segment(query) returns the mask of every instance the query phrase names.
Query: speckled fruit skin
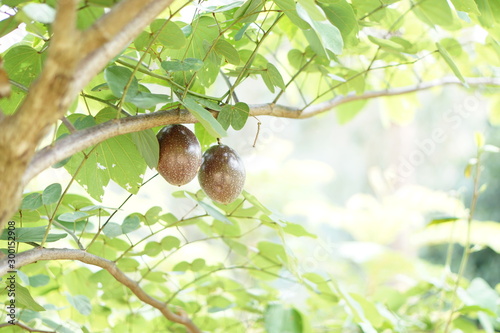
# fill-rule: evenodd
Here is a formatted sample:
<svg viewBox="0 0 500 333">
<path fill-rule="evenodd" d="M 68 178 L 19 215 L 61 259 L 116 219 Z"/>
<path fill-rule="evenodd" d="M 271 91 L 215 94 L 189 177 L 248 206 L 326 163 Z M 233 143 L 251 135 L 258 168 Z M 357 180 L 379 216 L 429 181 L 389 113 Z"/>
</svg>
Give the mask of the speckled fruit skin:
<svg viewBox="0 0 500 333">
<path fill-rule="evenodd" d="M 200 144 L 194 133 L 185 126 L 176 124 L 166 126 L 159 131 L 157 135 L 160 147 L 159 161 L 157 170 L 165 179 L 169 183 L 173 185 L 180 186 L 189 183 L 195 176 L 201 164 L 202 159 L 201 148 Z"/>
<path fill-rule="evenodd" d="M 236 152 L 228 146 L 220 144 L 211 147 L 204 153 L 202 164 L 198 173 L 198 179 L 201 187 L 210 198 L 215 201 L 224 204 L 228 204 L 234 201 L 240 194 L 244 186 L 246 173 L 243 162 Z"/>
</svg>

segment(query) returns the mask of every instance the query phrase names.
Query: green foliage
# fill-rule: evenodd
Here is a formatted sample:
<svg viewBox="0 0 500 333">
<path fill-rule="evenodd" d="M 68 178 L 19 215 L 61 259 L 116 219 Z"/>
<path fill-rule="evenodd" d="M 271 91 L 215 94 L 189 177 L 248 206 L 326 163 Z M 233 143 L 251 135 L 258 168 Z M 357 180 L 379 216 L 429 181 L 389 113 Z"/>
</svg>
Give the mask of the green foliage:
<svg viewBox="0 0 500 333">
<path fill-rule="evenodd" d="M 153 128 L 108 139 L 54 165 L 68 171 L 72 181 L 53 184 L 24 194 L 21 206 L 12 220 L 16 222 L 16 251 L 23 252 L 35 246 L 80 248 L 111 261 L 145 291 L 176 311 L 189 317 L 205 332 L 438 332 L 448 327 L 456 332 L 492 332 L 500 330 L 499 287 L 493 288 L 481 279 L 466 280 L 429 264 L 393 252 L 389 247 L 404 220 L 400 217 L 401 201 L 397 208 L 389 206 L 395 199 L 379 202 L 373 198 L 360 199 L 363 208 L 345 220 L 359 223 L 342 225 L 362 254 L 371 254 L 366 243 L 381 245 L 380 252 L 359 261 L 351 250 L 351 257 L 343 258 L 342 250 L 335 241 L 325 243 L 323 235 L 314 235 L 306 226 L 286 220 L 246 191 L 233 203 L 226 206 L 209 201 L 202 192 L 177 191 L 157 199 L 147 193 L 145 176 L 157 166 L 159 146 Z M 495 0 L 432 0 L 410 1 L 384 0 L 250 0 L 228 2 L 179 3 L 157 18 L 85 88 L 54 132 L 54 142 L 79 131 L 123 118 L 164 110 L 187 109 L 198 121 L 194 129 L 204 151 L 219 138 L 246 128 L 252 104 L 290 102 L 300 110 L 320 102 L 347 97 L 354 101 L 335 108 L 338 123 L 343 124 L 353 120 L 369 102 L 355 98 L 367 92 L 383 93 L 433 80 L 455 76 L 466 86 L 469 77 L 497 77 L 500 64 L 500 3 Z M 40 329 L 61 332 L 185 332 L 185 327 L 169 321 L 144 303 L 106 271 L 68 261 L 40 261 L 20 268 L 16 288 L 20 322 Z M 22 24 L 28 34 L 2 54 L 3 68 L 13 83 L 11 98 L 0 100 L 1 111 L 12 115 L 25 99 L 30 86 L 40 75 L 51 41 L 55 1 L 4 0 L 2 9 L 12 15 L 0 21 L 0 36 L 6 36 Z M 500 254 L 498 222 L 472 220 L 447 210 L 412 238 L 421 244 L 448 244 L 452 233 L 461 234 L 454 240 L 466 246 L 488 247 Z M 91 27 L 117 0 L 82 0 L 76 24 L 81 30 Z M 394 102 L 382 111 L 389 121 L 400 124 L 412 121 L 416 97 L 411 97 L 404 108 Z M 493 97 L 490 117 L 492 125 L 500 124 L 500 98 Z M 240 100 L 248 87 L 258 87 L 259 101 Z M 405 211 L 421 217 L 433 211 L 420 203 Z M 178 216 L 165 209 L 165 201 L 178 203 L 183 210 Z M 151 201 L 147 206 L 129 204 L 133 194 Z M 479 165 L 477 160 L 466 168 L 466 176 L 472 178 Z M 499 152 L 478 138 L 478 147 L 484 152 Z M 9 235 L 6 229 L 0 236 L 4 254 Z M 104 198 L 113 198 L 113 208 L 101 205 Z M 498 94 L 498 88 L 488 86 L 484 94 Z M 294 249 L 299 244 L 307 247 L 303 254 Z M 418 198 L 434 196 L 414 190 Z M 480 42 L 470 35 L 475 31 L 483 37 Z M 4 331 L 19 332 L 19 328 L 9 327 Z M 180 10 L 189 6 L 189 16 Z"/>
</svg>

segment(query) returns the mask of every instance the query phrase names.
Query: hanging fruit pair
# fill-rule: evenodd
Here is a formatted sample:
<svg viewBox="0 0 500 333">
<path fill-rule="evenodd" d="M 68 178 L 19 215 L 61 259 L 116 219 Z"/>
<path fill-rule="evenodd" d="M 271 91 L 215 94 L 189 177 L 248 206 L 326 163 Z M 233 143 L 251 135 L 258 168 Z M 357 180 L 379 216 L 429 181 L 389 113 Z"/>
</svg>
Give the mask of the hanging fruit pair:
<svg viewBox="0 0 500 333">
<path fill-rule="evenodd" d="M 234 201 L 240 194 L 243 188 L 246 174 L 243 162 L 236 152 L 228 146 L 221 144 L 210 147 L 202 156 L 200 144 L 193 132 L 183 125 L 167 125 L 156 134 L 160 145 L 159 161 L 157 170 L 170 184 L 180 186 L 188 183 L 198 174 L 198 179 L 201 187 L 210 199 L 223 204 L 228 204 Z"/>
</svg>

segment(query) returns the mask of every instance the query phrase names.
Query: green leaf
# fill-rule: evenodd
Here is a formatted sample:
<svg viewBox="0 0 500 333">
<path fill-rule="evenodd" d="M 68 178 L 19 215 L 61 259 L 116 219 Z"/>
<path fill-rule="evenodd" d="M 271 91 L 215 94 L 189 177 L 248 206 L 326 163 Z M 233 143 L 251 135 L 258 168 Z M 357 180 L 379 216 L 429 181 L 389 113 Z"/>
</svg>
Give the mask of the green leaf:
<svg viewBox="0 0 500 333">
<path fill-rule="evenodd" d="M 359 318 L 358 320 L 364 322 L 363 324 L 367 324 L 372 328 L 371 326 L 376 327 L 380 327 L 384 321 L 384 317 L 380 313 L 374 303 L 373 303 L 368 300 L 362 295 L 351 293 L 349 295 L 350 297 L 349 302 L 352 307 Z"/>
<path fill-rule="evenodd" d="M 18 45 L 10 48 L 4 56 L 4 68 L 9 75 L 9 78 L 27 87 L 39 76 L 42 66 L 42 58 L 40 53 L 32 47 L 25 45 Z M 8 114 L 12 113 L 10 109 L 3 108 L 2 110 Z"/>
<path fill-rule="evenodd" d="M 196 71 L 200 70 L 203 66 L 203 61 L 199 59 L 193 58 L 187 58 L 183 60 L 177 60 L 163 61 L 161 64 L 162 68 L 166 71 L 178 72 L 179 71 L 187 71 L 191 70 Z"/>
<path fill-rule="evenodd" d="M 236 34 L 234 38 L 235 41 L 238 41 L 242 39 L 246 31 L 250 25 L 252 23 L 246 23 Z"/>
<path fill-rule="evenodd" d="M 36 274 L 38 275 L 30 276 L 29 279 L 29 285 L 34 287 L 38 287 L 47 285 L 50 281 L 50 277 L 44 274 Z"/>
<path fill-rule="evenodd" d="M 131 138 L 136 147 L 144 159 L 149 168 L 154 169 L 158 166 L 159 154 L 159 144 L 155 134 L 152 129 L 148 129 L 143 131 L 135 132 L 131 133 Z"/>
<path fill-rule="evenodd" d="M 219 6 L 215 7 L 215 6 L 206 7 L 205 6 L 204 11 L 215 13 L 225 12 L 235 8 L 237 8 L 241 7 L 244 3 L 244 1 L 235 1 L 225 5 Z"/>
<path fill-rule="evenodd" d="M 453 25 L 454 18 L 451 9 L 448 4 L 446 0 L 434 0 L 430 1 L 420 1 L 412 10 L 419 19 L 427 24 L 432 27 L 439 25 L 445 27 L 449 27 Z"/>
<path fill-rule="evenodd" d="M 126 92 L 125 101 L 133 104 L 140 108 L 146 109 L 154 106 L 160 103 L 165 103 L 171 101 L 170 96 L 161 94 L 153 94 L 147 91 L 139 91 L 139 85 L 137 79 L 133 77 Z M 132 71 L 127 68 L 119 66 L 110 66 L 105 69 L 104 76 L 114 96 L 121 98 L 123 95 L 126 87 L 132 75 Z"/>
<path fill-rule="evenodd" d="M 124 220 L 121 226 L 122 232 L 124 234 L 126 234 L 138 229 L 140 225 L 140 218 L 135 215 L 128 215 Z"/>
<path fill-rule="evenodd" d="M 440 218 L 433 219 L 426 225 L 429 226 L 430 226 L 438 224 L 446 223 L 450 222 L 454 222 L 460 219 L 457 217 L 442 217 Z"/>
<path fill-rule="evenodd" d="M 191 270 L 195 272 L 201 271 L 206 265 L 206 261 L 202 258 L 196 258 L 191 264 Z"/>
<path fill-rule="evenodd" d="M 305 30 L 310 29 L 310 25 L 300 17 L 299 16 L 296 9 L 296 3 L 292 0 L 273 0 L 273 2 L 277 5 L 279 9 L 283 11 L 285 15 L 289 18 L 292 23 L 302 30 Z"/>
<path fill-rule="evenodd" d="M 234 113 L 231 122 L 232 127 L 236 130 L 241 130 L 245 125 L 249 115 L 250 110 L 249 106 L 245 103 L 241 102 L 239 102 L 234 105 L 233 110 L 234 108 Z"/>
<path fill-rule="evenodd" d="M 50 185 L 46 188 L 45 189 L 42 194 L 42 201 L 44 205 L 49 205 L 55 203 L 59 200 L 60 197 L 62 192 L 62 188 L 60 184 L 59 183 L 55 183 Z"/>
<path fill-rule="evenodd" d="M 206 212 L 208 214 L 215 219 L 219 221 L 223 222 L 227 224 L 232 224 L 232 222 L 221 212 L 212 206 L 207 204 L 207 203 L 200 201 L 198 201 L 198 203 Z"/>
<path fill-rule="evenodd" d="M 118 268 L 124 272 L 135 272 L 138 270 L 139 266 L 139 262 L 136 260 L 132 258 L 121 258 L 117 263 Z"/>
<path fill-rule="evenodd" d="M 162 251 L 162 247 L 160 243 L 156 242 L 152 241 L 154 242 L 148 242 L 145 247 L 143 253 L 151 257 L 155 257 L 156 256 Z"/>
<path fill-rule="evenodd" d="M 310 18 L 307 12 L 299 5 L 297 5 L 297 12 L 300 17 L 305 21 L 310 24 L 313 29 L 319 37 L 321 41 L 324 48 L 331 51 L 335 54 L 341 54 L 343 49 L 343 41 L 342 36 L 338 28 L 330 23 L 329 21 L 316 21 Z"/>
<path fill-rule="evenodd" d="M 157 272 L 159 271 L 153 272 L 152 272 L 149 270 L 145 270 L 145 275 L 144 273 L 143 277 L 145 280 L 152 281 L 158 283 L 162 283 L 166 281 L 163 272 Z"/>
<path fill-rule="evenodd" d="M 248 118 L 249 112 L 249 107 L 246 103 L 238 102 L 234 106 L 230 105 L 225 105 L 221 110 L 218 115 L 217 119 L 224 129 L 228 129 L 230 125 L 236 130 L 241 130 L 244 126 Z"/>
<path fill-rule="evenodd" d="M 78 12 L 77 21 L 77 28 L 81 30 L 85 30 L 92 26 L 98 18 L 104 14 L 104 8 L 101 8 L 93 6 L 83 6 L 83 8 L 79 8 Z"/>
<path fill-rule="evenodd" d="M 248 249 L 246 245 L 232 239 L 228 238 L 223 238 L 223 240 L 228 246 L 231 250 L 238 254 L 242 256 L 247 256 L 248 254 Z"/>
<path fill-rule="evenodd" d="M 222 107 L 215 101 L 210 99 L 193 96 L 192 97 L 195 101 L 196 99 L 196 102 L 205 107 L 212 110 L 219 111 L 220 111 Z"/>
<path fill-rule="evenodd" d="M 281 75 L 277 68 L 271 63 L 267 63 L 267 70 L 271 83 L 275 86 L 281 89 L 285 89 L 285 84 Z"/>
<path fill-rule="evenodd" d="M 52 24 L 55 18 L 56 10 L 47 4 L 29 3 L 22 8 L 23 12 L 34 21 L 39 22 L 45 24 Z"/>
<path fill-rule="evenodd" d="M 205 128 L 209 133 L 211 135 L 215 137 L 222 137 L 227 136 L 227 133 L 218 121 L 213 117 L 211 113 L 199 104 L 191 97 L 187 96 L 182 102 L 182 103 L 198 120 Z"/>
<path fill-rule="evenodd" d="M 452 70 L 456 76 L 462 83 L 466 84 L 465 80 L 457 66 L 449 54 L 443 46 L 438 42 L 436 42 L 436 45 L 441 55 L 445 61 Z"/>
<path fill-rule="evenodd" d="M 202 151 L 204 151 L 209 148 L 212 144 L 216 142 L 217 138 L 211 135 L 205 128 L 201 123 L 196 123 L 195 126 L 195 134 L 199 141 L 202 149 Z"/>
<path fill-rule="evenodd" d="M 475 314 L 479 312 L 484 312 L 493 317 L 496 316 L 495 312 L 485 308 L 478 305 L 472 305 L 468 306 L 464 306 L 456 310 L 458 311 L 456 312 L 467 315 L 473 313 L 471 314 Z"/>
<path fill-rule="evenodd" d="M 72 222 L 72 223 L 85 220 L 86 219 L 90 216 L 88 213 L 80 211 L 76 211 L 74 212 L 70 212 L 64 213 L 58 216 L 57 219 L 58 221 L 67 222 Z"/>
<path fill-rule="evenodd" d="M 164 19 L 157 19 L 151 23 L 150 27 L 152 32 L 155 33 L 159 32 L 157 39 L 165 48 L 170 49 L 180 49 L 185 46 L 187 40 L 182 30 L 176 23 L 172 21 L 168 21 Z"/>
<path fill-rule="evenodd" d="M 258 243 L 257 248 L 259 249 L 259 253 L 266 258 L 268 258 L 276 262 L 282 263 L 286 263 L 288 261 L 288 257 L 284 248 L 283 245 L 275 243 L 264 241 L 262 241 Z"/>
<path fill-rule="evenodd" d="M 289 222 L 288 221 L 283 229 L 284 232 L 298 237 L 303 236 L 311 237 L 313 238 L 317 238 L 317 236 L 308 232 L 302 225 Z"/>
<path fill-rule="evenodd" d="M 304 332 L 303 318 L 300 312 L 294 308 L 286 308 L 281 304 L 269 304 L 264 313 L 264 323 L 267 333 L 300 333 Z"/>
<path fill-rule="evenodd" d="M 88 2 L 94 5 L 97 5 L 105 7 L 110 7 L 118 2 L 120 0 L 88 0 Z"/>
<path fill-rule="evenodd" d="M 482 148 L 485 144 L 485 140 L 484 134 L 478 131 L 477 130 L 474 134 L 474 141 L 477 148 Z"/>
<path fill-rule="evenodd" d="M 28 223 L 37 222 L 41 220 L 40 213 L 36 210 L 21 210 L 23 211 L 18 211 L 15 215 L 11 217 L 11 221 L 12 220 L 19 223 Z"/>
<path fill-rule="evenodd" d="M 223 57 L 231 64 L 235 65 L 239 65 L 240 61 L 240 57 L 238 52 L 231 43 L 227 42 L 226 40 L 220 39 L 218 39 L 214 47 L 215 52 L 216 52 Z"/>
<path fill-rule="evenodd" d="M 7 18 L 0 21 L 0 37 L 2 37 L 8 34 L 14 30 L 19 26 L 20 22 L 17 21 L 16 16 L 17 15 L 12 15 Z"/>
<path fill-rule="evenodd" d="M 117 223 L 113 222 L 109 222 L 104 226 L 103 231 L 104 235 L 105 235 L 110 238 L 113 238 L 119 236 L 123 234 L 122 227 Z"/>
<path fill-rule="evenodd" d="M 76 180 L 83 186 L 84 186 L 90 195 L 97 200 L 102 200 L 101 196 L 105 193 L 103 188 L 108 184 L 111 178 L 118 184 L 132 193 L 137 193 L 142 181 L 142 177 L 146 169 L 146 163 L 133 142 L 130 135 L 123 135 L 108 139 L 95 148 L 90 148 L 85 150 L 86 157 L 83 153 L 76 153 L 72 158 L 64 167 L 72 174 L 79 170 L 76 176 Z M 100 111 L 96 117 L 96 123 L 102 123 L 109 120 L 116 119 L 116 110 L 111 108 L 107 108 Z M 82 119 L 82 115 L 75 114 L 68 117 L 71 122 L 76 123 L 76 119 Z M 60 126 L 58 133 L 60 135 L 68 130 Z M 80 165 L 83 159 L 86 161 L 83 166 Z"/>
<path fill-rule="evenodd" d="M 235 305 L 233 302 L 226 298 L 220 295 L 216 295 L 212 296 L 207 297 L 208 313 L 213 313 L 226 310 L 234 306 Z"/>
<path fill-rule="evenodd" d="M 163 238 L 160 243 L 161 245 L 164 250 L 169 251 L 175 248 L 178 248 L 180 245 L 181 244 L 179 239 L 173 236 L 167 236 Z"/>
<path fill-rule="evenodd" d="M 226 105 L 224 106 L 223 106 L 218 115 L 217 120 L 222 126 L 226 131 L 230 126 L 231 124 L 232 113 L 233 115 L 233 110 L 231 105 Z"/>
<path fill-rule="evenodd" d="M 310 18 L 316 21 L 321 21 L 325 20 L 325 16 L 322 11 L 318 8 L 314 0 L 298 0 L 298 2 L 307 12 Z"/>
<path fill-rule="evenodd" d="M 35 301 L 31 295 L 28 289 L 16 283 L 15 292 L 16 307 L 23 308 L 38 312 L 45 311 L 45 308 Z"/>
<path fill-rule="evenodd" d="M 72 296 L 68 294 L 66 297 L 69 303 L 81 314 L 85 316 L 89 316 L 92 312 L 92 306 L 90 301 L 87 296 L 81 295 Z"/>
<path fill-rule="evenodd" d="M 149 209 L 148 210 L 145 215 L 145 220 L 146 218 L 145 224 L 148 225 L 153 225 L 159 221 L 160 217 L 160 213 L 162 212 L 162 208 L 158 206 L 154 206 Z"/>
<path fill-rule="evenodd" d="M 15 232 L 16 242 L 42 242 L 46 229 L 45 225 L 38 227 L 16 228 Z M 46 242 L 54 242 L 67 236 L 67 234 L 59 234 L 49 233 Z M 8 240 L 8 230 L 5 229 L 0 236 L 0 240 Z"/>
<path fill-rule="evenodd" d="M 338 0 L 336 1 L 319 1 L 318 4 L 323 10 L 327 18 L 332 24 L 338 28 L 341 33 L 342 37 L 344 41 L 352 43 L 357 41 L 357 34 L 359 31 L 358 21 L 355 14 L 351 4 L 350 4 L 345 0 Z"/>
<path fill-rule="evenodd" d="M 383 48 L 392 50 L 400 52 L 403 52 L 405 49 L 402 45 L 391 40 L 387 39 L 383 39 L 368 35 L 368 39 L 373 43 Z"/>
<path fill-rule="evenodd" d="M 181 261 L 174 266 L 172 270 L 176 272 L 183 272 L 187 271 L 190 267 L 189 263 L 185 261 Z"/>
<path fill-rule="evenodd" d="M 265 214 L 268 215 L 272 214 L 272 211 L 265 207 L 256 197 L 245 190 L 244 189 L 242 193 L 244 197 L 248 202 L 249 202 L 255 207 Z"/>
<path fill-rule="evenodd" d="M 104 74 L 105 79 L 114 96 L 118 97 L 122 97 L 126 86 L 132 75 L 132 71 L 128 68 L 119 66 L 110 66 L 105 69 Z M 137 78 L 133 77 L 128 87 L 127 91 L 127 95 L 133 96 L 137 95 L 138 91 L 138 83 Z"/>
<path fill-rule="evenodd" d="M 27 209 L 37 209 L 43 205 L 43 203 L 42 194 L 38 193 L 30 193 L 24 197 L 22 201 L 21 208 L 22 210 Z"/>
<path fill-rule="evenodd" d="M 320 284 L 327 283 L 326 279 L 322 276 L 316 273 L 304 273 L 302 276 L 302 278 L 306 279 L 316 284 Z"/>
<path fill-rule="evenodd" d="M 274 85 L 270 78 L 269 73 L 268 71 L 261 71 L 260 73 L 263 80 L 266 86 L 272 94 L 273 92 L 274 94 L 275 90 Z"/>
<path fill-rule="evenodd" d="M 164 214 L 160 216 L 159 215 L 159 219 L 166 222 L 168 226 L 169 225 L 178 222 L 178 220 L 176 216 L 171 213 L 166 213 L 168 214 Z"/>
<path fill-rule="evenodd" d="M 456 9 L 457 10 L 477 15 L 481 15 L 476 3 L 474 0 L 451 0 L 451 1 Z"/>
<path fill-rule="evenodd" d="M 163 94 L 157 94 L 151 93 L 147 91 L 138 91 L 136 95 L 132 97 L 127 94 L 127 96 L 125 99 L 126 102 L 129 102 L 140 108 L 144 109 L 148 109 L 153 107 L 159 104 L 171 102 L 170 96 Z"/>
<path fill-rule="evenodd" d="M 355 101 L 337 106 L 335 109 L 337 120 L 341 125 L 345 124 L 355 118 L 363 109 L 367 103 L 367 100 L 358 100 L 360 101 Z"/>
<path fill-rule="evenodd" d="M 211 87 L 220 73 L 220 59 L 213 51 L 207 58 L 207 52 L 208 46 L 213 44 L 215 39 L 219 37 L 219 31 L 218 24 L 213 17 L 202 16 L 192 21 L 190 25 L 184 27 L 183 30 L 191 30 L 185 47 L 178 50 L 171 50 L 169 53 L 170 59 L 185 59 L 190 58 L 201 59 L 205 59 L 203 67 L 198 70 L 196 74 L 196 84 L 205 87 Z M 178 84 L 187 84 L 185 73 L 175 73 L 174 78 Z"/>
<path fill-rule="evenodd" d="M 500 22 L 499 16 L 500 14 L 500 4 L 495 0 L 476 0 L 477 5 L 479 10 L 481 14 L 478 18 L 481 24 L 485 27 L 490 28 L 494 26 L 495 24 Z"/>
<path fill-rule="evenodd" d="M 265 1 L 261 0 L 247 0 L 241 7 L 236 10 L 233 18 L 237 20 L 241 23 L 247 23 L 244 27 L 246 31 L 246 29 L 250 23 L 254 22 L 257 18 L 264 5 Z"/>
</svg>

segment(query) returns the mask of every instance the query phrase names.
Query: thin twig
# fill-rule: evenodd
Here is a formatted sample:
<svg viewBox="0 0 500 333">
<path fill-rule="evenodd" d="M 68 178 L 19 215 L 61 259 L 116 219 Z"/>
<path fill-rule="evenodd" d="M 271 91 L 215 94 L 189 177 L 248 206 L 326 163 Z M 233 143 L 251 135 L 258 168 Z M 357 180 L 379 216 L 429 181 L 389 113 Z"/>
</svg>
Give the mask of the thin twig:
<svg viewBox="0 0 500 333">
<path fill-rule="evenodd" d="M 23 176 L 23 184 L 27 184 L 32 178 L 52 165 L 82 150 L 115 136 L 139 131 L 168 124 L 185 123 L 194 123 L 198 121 L 189 111 L 182 109 L 178 110 L 167 110 L 133 116 L 110 121 L 78 131 L 59 140 L 52 145 L 44 148 L 36 153 Z M 360 95 L 352 94 L 344 96 L 338 96 L 327 101 L 306 108 L 286 106 L 272 103 L 256 105 L 250 105 L 250 116 L 257 116 L 264 115 L 287 118 L 298 119 L 310 118 L 333 109 L 338 106 L 355 101 L 366 100 L 383 97 L 403 95 L 447 85 L 464 85 L 457 78 L 453 77 L 410 86 L 376 91 L 368 91 Z M 500 86 L 500 78 L 469 78 L 465 80 L 469 86 L 480 86 L 489 85 Z M 217 112 L 212 110 L 212 115 L 217 118 Z"/>
</svg>

